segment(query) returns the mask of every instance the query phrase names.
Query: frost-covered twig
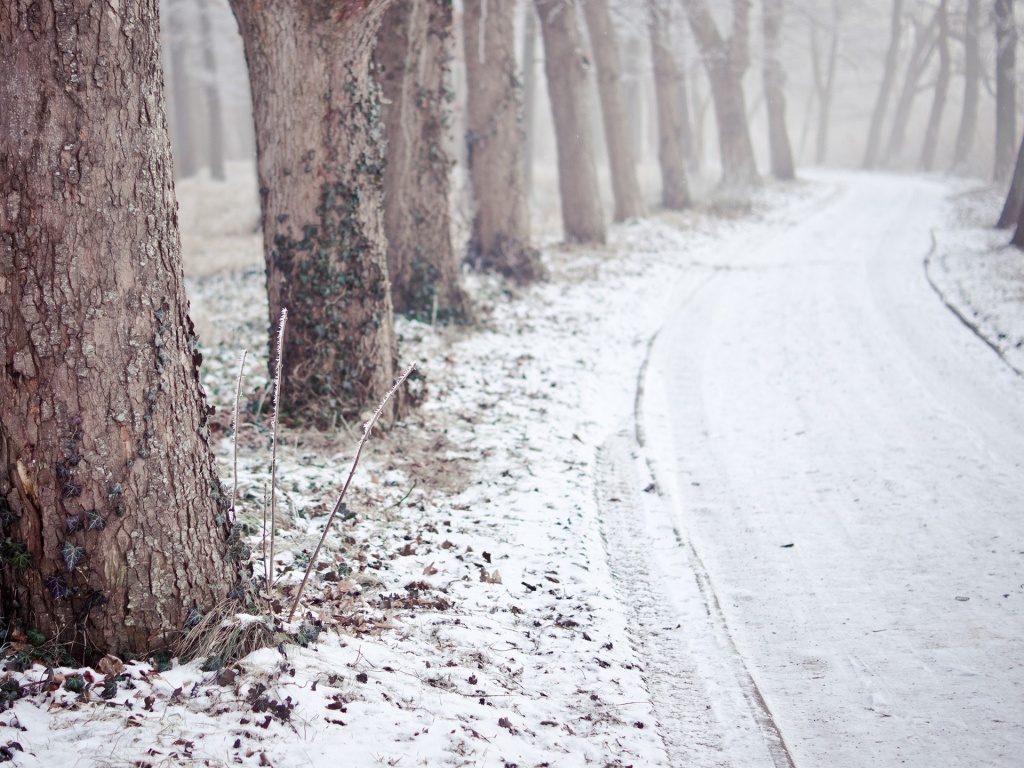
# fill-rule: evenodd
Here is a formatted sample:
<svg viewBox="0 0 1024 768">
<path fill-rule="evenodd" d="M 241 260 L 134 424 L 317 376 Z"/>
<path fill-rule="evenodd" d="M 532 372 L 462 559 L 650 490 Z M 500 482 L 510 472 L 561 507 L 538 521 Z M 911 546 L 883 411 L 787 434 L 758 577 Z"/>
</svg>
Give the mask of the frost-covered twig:
<svg viewBox="0 0 1024 768">
<path fill-rule="evenodd" d="M 333 520 L 342 507 L 344 497 L 354 475 L 363 447 L 369 438 L 373 427 L 391 397 L 411 374 L 416 367 L 415 363 L 409 366 L 398 378 L 393 386 L 385 395 L 374 413 L 364 426 L 362 436 L 358 444 L 349 474 L 345 482 L 338 499 L 326 522 L 320 539 L 310 559 L 287 619 L 288 623 L 292 621 L 309 577 L 316 563 L 317 559 Z"/>
<path fill-rule="evenodd" d="M 274 406 L 272 420 L 272 429 L 270 506 L 270 529 L 269 568 L 267 582 L 268 595 L 273 588 L 274 570 L 274 555 L 276 528 L 276 460 L 278 424 L 280 415 L 281 389 L 283 378 L 284 335 L 287 322 L 287 308 L 283 308 L 280 317 L 277 342 L 277 349 L 276 372 L 274 386 Z"/>
<path fill-rule="evenodd" d="M 233 525 L 237 522 L 237 516 L 236 505 L 238 481 L 238 436 L 239 414 L 239 406 L 244 367 L 247 354 L 247 349 L 243 349 L 236 386 L 236 394 L 234 406 L 233 429 L 233 485 L 230 511 L 232 519 L 228 521 Z"/>
</svg>

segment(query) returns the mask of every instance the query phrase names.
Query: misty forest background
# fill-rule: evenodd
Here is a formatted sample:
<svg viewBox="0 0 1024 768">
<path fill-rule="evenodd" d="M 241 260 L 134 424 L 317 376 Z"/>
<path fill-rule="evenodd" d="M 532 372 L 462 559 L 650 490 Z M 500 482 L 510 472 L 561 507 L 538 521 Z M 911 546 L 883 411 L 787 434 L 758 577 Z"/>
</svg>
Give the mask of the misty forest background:
<svg viewBox="0 0 1024 768">
<path fill-rule="evenodd" d="M 788 1 L 785 6 L 780 38 L 788 133 L 796 164 L 934 171 L 1007 182 L 1011 173 L 1024 104 L 1015 97 L 1020 74 L 1015 55 L 1018 33 L 1012 2 L 957 0 L 938 3 L 920 0 Z M 254 216 L 259 216 L 254 167 L 255 147 L 248 76 L 238 25 L 226 0 L 161 0 L 165 90 L 177 181 L 200 176 L 238 179 L 250 185 Z M 658 109 L 651 52 L 650 15 L 655 4 L 644 0 L 614 0 L 609 5 L 622 72 L 622 86 L 631 143 L 644 196 L 650 206 L 660 203 Z M 515 34 L 518 74 L 523 96 L 522 126 L 530 170 L 538 182 L 529 186 L 536 231 L 543 236 L 561 235 L 555 189 L 556 140 L 544 75 L 544 49 L 532 3 L 518 3 Z M 680 3 L 667 3 L 657 11 L 679 76 L 678 87 L 691 192 L 697 203 L 714 199 L 721 165 L 711 93 L 701 54 Z M 453 94 L 446 148 L 455 161 L 453 201 L 457 236 L 465 231 L 469 203 L 466 194 L 466 78 L 458 2 L 448 84 Z M 762 76 L 764 48 L 759 7 L 751 16 L 750 54 L 752 61 L 743 78 L 751 137 L 760 172 L 769 173 L 769 130 Z M 602 200 L 611 216 L 613 202 L 594 66 L 590 66 L 590 95 Z M 732 9 L 726 1 L 709 3 L 722 29 L 727 29 Z M 997 61 L 1001 49 L 1009 88 L 997 80 Z M 898 24 L 896 56 L 890 54 L 894 24 Z M 880 107 L 880 90 L 890 75 L 889 92 Z M 874 149 L 868 149 L 873 123 L 877 123 Z M 1010 18 L 1010 28 L 998 24 L 999 13 Z M 580 32 L 589 47 L 588 26 L 580 23 Z M 997 112 L 1003 115 L 1004 129 L 997 132 Z M 934 140 L 934 149 L 925 154 L 927 141 Z"/>
</svg>

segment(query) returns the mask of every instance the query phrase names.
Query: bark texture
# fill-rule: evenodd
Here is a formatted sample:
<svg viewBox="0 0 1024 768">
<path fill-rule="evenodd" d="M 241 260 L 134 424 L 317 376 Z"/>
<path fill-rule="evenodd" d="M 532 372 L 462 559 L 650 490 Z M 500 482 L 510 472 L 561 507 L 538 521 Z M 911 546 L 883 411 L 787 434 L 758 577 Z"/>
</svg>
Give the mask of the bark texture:
<svg viewBox="0 0 1024 768">
<path fill-rule="evenodd" d="M 691 28 L 698 43 L 711 87 L 718 129 L 720 150 L 723 172 L 722 187 L 748 187 L 758 182 L 758 175 L 748 126 L 742 82 L 743 76 L 749 66 L 749 24 L 750 0 L 732 0 L 732 28 L 728 38 L 724 38 L 718 29 L 709 9 L 707 0 L 684 0 Z"/>
<path fill-rule="evenodd" d="M 964 91 L 961 120 L 956 138 L 952 165 L 954 169 L 961 169 L 966 164 L 975 140 L 979 97 L 979 87 L 981 75 L 981 61 L 979 43 L 980 0 L 967 0 L 964 35 Z"/>
<path fill-rule="evenodd" d="M 923 144 L 919 167 L 925 171 L 930 171 L 934 164 L 941 124 L 948 92 L 950 76 L 950 60 L 948 18 L 948 0 L 941 0 L 937 12 L 937 43 L 939 63 L 934 90 L 933 100 Z"/>
<path fill-rule="evenodd" d="M 588 85 L 587 63 L 574 0 L 535 0 L 545 50 L 545 69 L 556 137 L 562 218 L 566 242 L 605 243 L 606 227 L 598 187 Z"/>
<path fill-rule="evenodd" d="M 225 598 L 235 578 L 227 558 L 225 512 L 227 502 L 216 473 L 206 426 L 207 408 L 198 373 L 197 342 L 187 315 L 162 88 L 156 0 L 134 0 L 118 5 L 37 3 L 0 5 L 0 213 L 0 547 L 0 593 L 4 620 L 72 644 L 77 656 L 94 661 L 94 653 L 146 654 L 172 642 L 188 621 Z"/>
<path fill-rule="evenodd" d="M 784 11 L 783 0 L 764 0 L 763 13 L 763 30 L 765 49 L 765 56 L 763 68 L 763 84 L 768 116 L 770 159 L 772 175 L 781 180 L 791 180 L 795 178 L 795 172 L 792 151 L 786 123 L 786 107 L 784 91 L 785 79 L 779 54 L 781 42 L 780 38 Z"/>
<path fill-rule="evenodd" d="M 1004 181 L 1010 174 L 1016 137 L 1016 54 L 1017 34 L 1014 20 L 1013 0 L 995 0 L 996 66 L 996 132 L 995 141 L 994 180 Z"/>
<path fill-rule="evenodd" d="M 903 0 L 893 0 L 890 29 L 890 40 L 886 55 L 882 78 L 871 119 L 864 157 L 862 164 L 865 169 L 871 169 L 877 166 L 880 158 L 882 129 L 888 105 L 895 82 L 903 25 Z"/>
<path fill-rule="evenodd" d="M 668 6 L 665 0 L 648 0 L 649 12 L 649 27 L 658 122 L 658 152 L 662 183 L 662 206 L 671 210 L 683 210 L 691 204 L 685 165 L 685 126 L 680 101 L 686 90 L 680 88 L 681 78 L 668 38 L 671 27 Z"/>
<path fill-rule="evenodd" d="M 449 0 L 395 0 L 384 17 L 374 55 L 376 75 L 384 96 L 383 113 L 387 139 L 387 163 L 384 173 L 384 219 L 392 300 L 396 311 L 424 321 L 463 321 L 468 319 L 468 300 L 461 286 L 459 270 L 450 238 L 449 181 L 452 162 L 443 146 L 450 92 L 446 84 L 453 12 Z"/>
<path fill-rule="evenodd" d="M 622 69 L 614 30 L 608 9 L 607 0 L 587 0 L 582 5 L 597 68 L 597 80 L 614 197 L 614 220 L 619 221 L 645 215 L 645 208 L 637 177 L 636 162 L 633 154 L 622 91 Z"/>
<path fill-rule="evenodd" d="M 282 307 L 289 310 L 281 410 L 289 418 L 328 428 L 340 418 L 356 418 L 375 405 L 393 383 L 396 353 L 382 214 L 382 181 L 384 170 L 384 129 L 377 87 L 370 77 L 370 59 L 387 0 L 334 4 L 294 0 L 231 0 L 246 50 L 253 102 L 271 329 L 276 329 Z M 271 364 L 276 358 L 276 333 L 271 332 Z M 388 415 L 394 417 L 402 407 L 398 400 Z"/>
<path fill-rule="evenodd" d="M 487 12 L 483 13 L 482 0 L 465 0 L 463 16 L 468 95 L 467 104 L 467 155 L 475 207 L 472 232 L 467 259 L 476 268 L 496 272 L 520 282 L 534 281 L 545 276 L 539 252 L 530 245 L 529 209 L 524 178 L 523 143 L 519 125 L 520 97 L 514 50 L 513 20 L 515 0 L 485 0 Z"/>
</svg>

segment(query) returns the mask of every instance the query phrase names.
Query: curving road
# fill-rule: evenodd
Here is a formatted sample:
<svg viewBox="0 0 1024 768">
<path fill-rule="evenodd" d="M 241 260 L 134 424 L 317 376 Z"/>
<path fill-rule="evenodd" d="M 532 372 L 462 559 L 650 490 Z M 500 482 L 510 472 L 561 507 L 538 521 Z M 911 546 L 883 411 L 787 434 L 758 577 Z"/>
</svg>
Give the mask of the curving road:
<svg viewBox="0 0 1024 768">
<path fill-rule="evenodd" d="M 947 187 L 924 179 L 852 174 L 826 177 L 840 192 L 805 218 L 756 243 L 724 241 L 699 288 L 683 295 L 650 352 L 642 423 L 660 484 L 669 491 L 671 523 L 703 563 L 732 639 L 797 766 L 1019 766 L 1024 748 L 1024 382 L 945 308 L 926 282 L 922 264 L 944 211 Z"/>
</svg>

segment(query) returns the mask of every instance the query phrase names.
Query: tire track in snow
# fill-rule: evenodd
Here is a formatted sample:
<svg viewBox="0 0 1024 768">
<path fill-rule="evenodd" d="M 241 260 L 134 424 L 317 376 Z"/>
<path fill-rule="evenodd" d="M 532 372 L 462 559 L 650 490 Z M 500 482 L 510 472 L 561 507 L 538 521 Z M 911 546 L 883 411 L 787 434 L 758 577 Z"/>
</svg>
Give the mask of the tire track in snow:
<svg viewBox="0 0 1024 768">
<path fill-rule="evenodd" d="M 646 465 L 628 429 L 623 428 L 598 449 L 595 493 L 609 562 L 622 602 L 634 608 L 634 646 L 645 664 L 644 674 L 659 720 L 661 735 L 673 765 L 795 767 L 790 753 L 766 703 L 735 646 L 706 571 L 693 545 L 685 542 L 677 529 L 659 530 L 657 521 L 667 520 L 659 493 L 641 491 Z M 675 568 L 666 568 L 658 552 L 670 552 Z"/>
</svg>

